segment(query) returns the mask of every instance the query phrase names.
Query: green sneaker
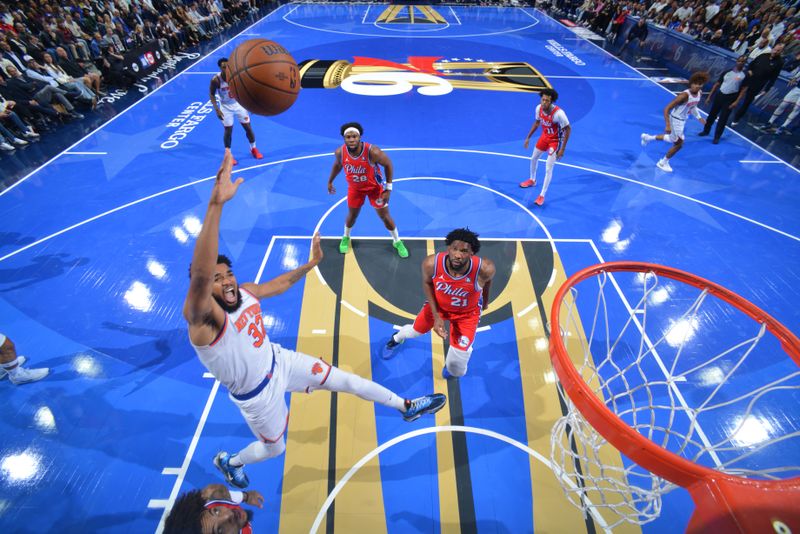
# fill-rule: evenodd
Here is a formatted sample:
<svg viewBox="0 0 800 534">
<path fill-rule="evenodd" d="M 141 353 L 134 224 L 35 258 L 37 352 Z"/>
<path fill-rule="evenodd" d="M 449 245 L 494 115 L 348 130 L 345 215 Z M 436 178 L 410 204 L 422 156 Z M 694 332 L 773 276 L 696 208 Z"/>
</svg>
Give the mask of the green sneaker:
<svg viewBox="0 0 800 534">
<path fill-rule="evenodd" d="M 405 246 L 401 240 L 399 240 L 395 242 L 392 244 L 397 251 L 400 258 L 407 258 L 409 255 L 409 253 Z"/>
<path fill-rule="evenodd" d="M 349 251 L 350 243 L 350 237 L 348 236 L 344 236 L 341 240 L 339 245 L 339 249 L 340 253 L 345 254 Z"/>
</svg>

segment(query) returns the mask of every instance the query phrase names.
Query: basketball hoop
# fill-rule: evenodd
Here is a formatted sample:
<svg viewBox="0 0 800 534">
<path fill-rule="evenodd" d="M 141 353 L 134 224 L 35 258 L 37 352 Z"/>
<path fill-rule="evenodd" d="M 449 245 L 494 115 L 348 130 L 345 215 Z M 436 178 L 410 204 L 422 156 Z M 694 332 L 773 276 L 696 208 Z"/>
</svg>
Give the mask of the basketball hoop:
<svg viewBox="0 0 800 534">
<path fill-rule="evenodd" d="M 747 300 L 714 283 L 682 271 L 649 263 L 615 262 L 591 266 L 571 276 L 556 293 L 551 315 L 550 357 L 566 394 L 567 413 L 555 424 L 551 437 L 553 466 L 569 500 L 586 513 L 590 508 L 604 517 L 611 528 L 624 522 L 644 524 L 660 516 L 663 495 L 679 486 L 688 490 L 696 506 L 687 531 L 694 532 L 800 533 L 800 340 L 779 322 Z M 768 424 L 781 414 L 790 416 L 776 426 Z"/>
</svg>

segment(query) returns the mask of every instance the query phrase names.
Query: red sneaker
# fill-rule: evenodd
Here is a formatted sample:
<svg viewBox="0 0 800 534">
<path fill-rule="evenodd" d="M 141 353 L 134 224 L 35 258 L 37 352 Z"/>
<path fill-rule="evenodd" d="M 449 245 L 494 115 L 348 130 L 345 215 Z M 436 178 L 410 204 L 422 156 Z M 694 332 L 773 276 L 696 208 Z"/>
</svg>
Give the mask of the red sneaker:
<svg viewBox="0 0 800 534">
<path fill-rule="evenodd" d="M 534 203 L 539 206 L 542 206 L 544 203 L 545 197 L 540 195 L 541 196 L 538 196 Z"/>
<path fill-rule="evenodd" d="M 252 147 L 254 148 L 251 148 L 251 153 L 255 159 L 263 159 L 263 156 L 256 147 Z"/>
<path fill-rule="evenodd" d="M 528 188 L 536 185 L 536 180 L 534 179 L 529 179 L 522 182 L 518 185 L 522 188 Z"/>
</svg>

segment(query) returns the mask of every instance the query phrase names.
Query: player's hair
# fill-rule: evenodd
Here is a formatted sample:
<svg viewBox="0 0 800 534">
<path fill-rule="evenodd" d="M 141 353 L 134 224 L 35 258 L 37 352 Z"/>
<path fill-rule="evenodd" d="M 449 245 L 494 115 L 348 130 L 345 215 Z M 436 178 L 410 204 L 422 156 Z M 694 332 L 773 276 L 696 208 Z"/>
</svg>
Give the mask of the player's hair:
<svg viewBox="0 0 800 534">
<path fill-rule="evenodd" d="M 219 59 L 217 63 L 218 67 L 221 67 L 222 63 L 228 61 L 228 59 L 227 57 L 223 57 Z"/>
<path fill-rule="evenodd" d="M 177 499 L 165 521 L 164 530 L 164 534 L 202 534 L 201 521 L 202 514 L 205 509 L 205 501 L 201 495 L 201 490 L 193 490 L 184 494 Z"/>
<path fill-rule="evenodd" d="M 545 88 L 540 91 L 540 95 L 543 95 L 550 96 L 551 100 L 553 103 L 557 101 L 558 97 L 558 95 L 557 91 L 551 88 Z"/>
<path fill-rule="evenodd" d="M 470 245 L 473 253 L 477 254 L 480 249 L 479 234 L 473 232 L 466 227 L 456 229 L 447 234 L 445 239 L 445 243 L 448 247 L 455 241 L 462 241 Z"/>
<path fill-rule="evenodd" d="M 700 84 L 701 86 L 708 82 L 710 78 L 709 74 L 704 71 L 699 71 L 701 72 L 696 72 L 691 75 L 689 79 L 689 85 L 696 84 Z"/>
<path fill-rule="evenodd" d="M 226 256 L 225 255 L 219 254 L 217 258 L 216 264 L 224 264 L 228 266 L 230 268 L 232 268 L 232 263 L 230 259 Z M 191 278 L 191 268 L 192 264 L 190 262 L 189 267 L 189 278 Z"/>
<path fill-rule="evenodd" d="M 345 130 L 346 130 L 351 127 L 356 129 L 359 131 L 359 135 L 363 135 L 363 128 L 361 124 L 357 122 L 350 122 L 343 124 L 340 128 L 340 135 L 344 137 Z"/>
</svg>

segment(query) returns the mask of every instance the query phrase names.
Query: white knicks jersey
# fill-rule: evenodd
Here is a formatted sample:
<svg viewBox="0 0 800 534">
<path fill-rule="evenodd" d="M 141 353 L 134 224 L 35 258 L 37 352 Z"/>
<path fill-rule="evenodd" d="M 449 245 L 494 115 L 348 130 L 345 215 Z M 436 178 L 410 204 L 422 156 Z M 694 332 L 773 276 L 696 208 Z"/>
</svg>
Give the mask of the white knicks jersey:
<svg viewBox="0 0 800 534">
<path fill-rule="evenodd" d="M 263 380 L 271 368 L 274 356 L 272 345 L 265 331 L 259 301 L 245 289 L 240 288 L 243 303 L 235 313 L 226 313 L 226 321 L 221 331 L 213 342 L 206 346 L 197 346 L 192 344 L 200 360 L 210 373 L 235 395 L 241 395 L 253 391 Z"/>
<path fill-rule="evenodd" d="M 687 101 L 673 108 L 670 113 L 675 118 L 681 120 L 687 120 L 689 114 L 697 115 L 697 107 L 702 97 L 702 91 L 698 91 L 697 95 L 692 95 L 689 89 L 683 91 L 688 97 Z"/>
<path fill-rule="evenodd" d="M 228 84 L 218 73 L 215 77 L 219 80 L 219 85 L 216 92 L 221 105 L 222 104 L 225 105 L 236 103 L 238 102 L 231 96 Z"/>
</svg>

